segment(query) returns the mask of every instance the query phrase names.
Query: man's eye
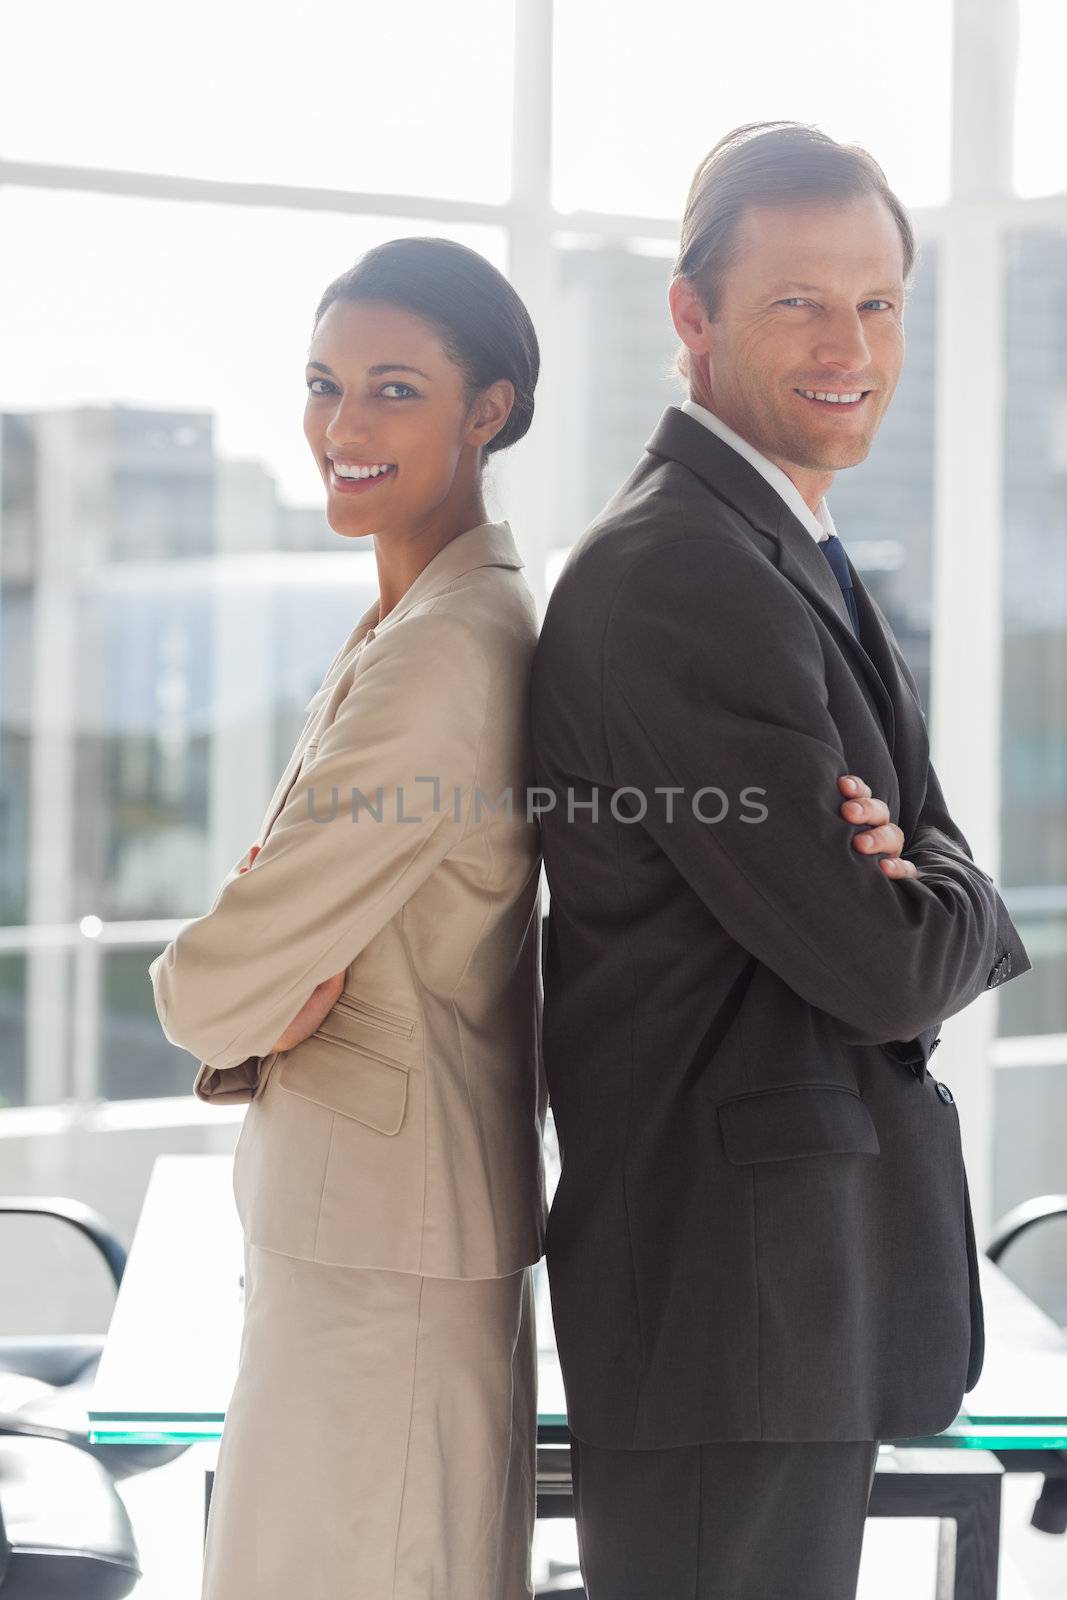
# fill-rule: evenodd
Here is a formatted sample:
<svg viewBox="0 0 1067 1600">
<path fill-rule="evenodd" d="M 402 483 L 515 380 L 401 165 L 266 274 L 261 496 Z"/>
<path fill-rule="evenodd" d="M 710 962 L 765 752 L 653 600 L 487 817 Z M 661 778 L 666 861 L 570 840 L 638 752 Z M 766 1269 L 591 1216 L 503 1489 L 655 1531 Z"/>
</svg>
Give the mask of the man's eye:
<svg viewBox="0 0 1067 1600">
<path fill-rule="evenodd" d="M 401 389 L 407 391 L 406 395 L 401 396 L 398 398 L 405 398 L 409 395 L 413 395 L 417 392 L 409 385 L 398 381 L 384 385 L 381 392 L 384 394 L 387 389 Z"/>
<path fill-rule="evenodd" d="M 800 305 L 809 303 L 802 297 L 795 297 L 787 297 L 777 302 L 780 304 L 795 304 Z"/>
<path fill-rule="evenodd" d="M 886 300 L 881 300 L 876 298 L 864 303 L 867 305 L 880 305 L 892 309 L 892 303 Z"/>
</svg>

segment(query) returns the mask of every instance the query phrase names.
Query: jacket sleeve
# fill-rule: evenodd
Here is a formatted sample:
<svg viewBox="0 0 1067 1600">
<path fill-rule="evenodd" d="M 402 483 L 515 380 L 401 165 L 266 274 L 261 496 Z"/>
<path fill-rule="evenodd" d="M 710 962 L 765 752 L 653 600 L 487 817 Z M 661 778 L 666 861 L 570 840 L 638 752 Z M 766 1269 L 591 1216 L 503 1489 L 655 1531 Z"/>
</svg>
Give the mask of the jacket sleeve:
<svg viewBox="0 0 1067 1600">
<path fill-rule="evenodd" d="M 728 933 L 807 1001 L 841 1021 L 845 1038 L 860 1043 L 912 1042 L 977 997 L 1011 954 L 1016 974 L 1029 966 L 991 879 L 976 867 L 947 818 L 935 780 L 913 852 L 920 877 L 893 881 L 852 846 L 855 829 L 841 817 L 838 778 L 853 770 L 828 704 L 819 640 L 807 607 L 785 580 L 777 580 L 760 558 L 703 537 L 664 545 L 629 568 L 614 598 L 606 634 L 604 706 L 613 784 L 637 788 L 647 807 L 642 823 Z M 877 774 L 859 773 L 878 795 Z"/>
<path fill-rule="evenodd" d="M 380 635 L 366 648 L 349 691 L 298 773 L 250 870 L 225 880 L 208 913 L 188 923 L 149 967 L 158 1015 L 167 1038 L 223 1073 L 232 1068 L 238 1089 L 266 1053 L 318 984 L 345 969 L 416 891 L 465 833 L 473 817 L 478 758 L 488 702 L 489 682 L 485 658 L 472 631 L 455 619 L 431 612 Z"/>
<path fill-rule="evenodd" d="M 965 836 L 950 816 L 935 768 L 929 764 L 926 796 L 916 826 L 901 855 L 913 862 L 924 879 L 931 882 L 952 872 L 980 874 Z M 982 982 L 977 982 L 970 1000 L 984 989 L 993 988 L 1031 969 L 1031 963 L 1022 941 L 999 894 L 996 898 L 997 925 L 995 943 L 996 961 Z M 886 1046 L 889 1053 L 911 1067 L 921 1076 L 932 1051 L 939 1041 L 940 1020 L 909 1041 L 901 1041 Z"/>
</svg>

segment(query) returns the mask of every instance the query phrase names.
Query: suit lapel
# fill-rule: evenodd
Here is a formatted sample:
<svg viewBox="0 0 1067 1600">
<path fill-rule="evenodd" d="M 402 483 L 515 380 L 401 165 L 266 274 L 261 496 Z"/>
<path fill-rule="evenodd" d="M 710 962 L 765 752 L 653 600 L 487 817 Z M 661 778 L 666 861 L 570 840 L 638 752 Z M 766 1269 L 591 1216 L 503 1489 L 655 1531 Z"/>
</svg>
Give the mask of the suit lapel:
<svg viewBox="0 0 1067 1600">
<path fill-rule="evenodd" d="M 770 483 L 743 457 L 698 420 L 676 407 L 667 407 L 646 447 L 652 454 L 676 461 L 690 469 L 717 498 L 728 503 L 755 532 L 766 537 L 752 542 L 802 594 L 832 632 L 881 724 L 901 787 L 901 828 L 909 836 L 921 806 L 929 757 L 928 733 L 920 705 L 910 683 L 906 665 L 886 620 L 849 562 L 865 645 L 854 635 L 845 601 L 831 567 L 810 534 Z"/>
<path fill-rule="evenodd" d="M 667 407 L 645 449 L 678 462 L 693 471 L 716 497 L 729 503 L 746 523 L 772 540 L 777 569 L 798 588 L 834 634 L 883 727 L 891 756 L 895 740 L 895 718 L 892 702 L 875 665 L 852 630 L 844 596 L 824 555 L 816 548 L 814 539 L 770 483 L 743 457 L 695 418 L 675 407 Z"/>
<path fill-rule="evenodd" d="M 850 563 L 854 592 L 869 655 L 873 660 L 894 707 L 896 735 L 893 759 L 900 787 L 900 813 L 897 820 L 906 837 L 911 838 L 924 800 L 930 756 L 929 736 L 925 717 L 906 662 L 887 620 Z"/>
<path fill-rule="evenodd" d="M 890 756 L 894 755 L 896 740 L 896 717 L 892 698 L 875 662 L 853 631 L 844 596 L 831 567 L 809 532 L 781 501 L 781 515 L 777 529 L 779 570 L 800 590 L 830 628 L 866 692 L 873 709 L 882 723 Z M 861 627 L 865 623 L 861 611 Z"/>
<path fill-rule="evenodd" d="M 308 718 L 269 804 L 260 831 L 260 844 L 264 843 L 297 778 L 309 745 L 331 721 L 350 684 L 348 668 L 340 665 L 373 628 L 377 635 L 393 625 L 419 602 L 445 591 L 453 582 L 481 566 L 496 565 L 523 568 L 508 521 L 480 524 L 455 537 L 430 561 L 382 622 L 378 623 L 379 599 L 375 600 L 360 619 L 336 655 L 320 687 L 307 704 Z"/>
<path fill-rule="evenodd" d="M 332 721 L 336 706 L 348 686 L 338 694 L 332 693 L 346 676 L 345 670 L 337 670 L 348 655 L 362 640 L 377 620 L 379 605 L 377 598 L 363 615 L 338 652 L 326 673 L 322 684 L 306 704 L 306 721 L 270 801 L 260 829 L 260 844 L 264 843 L 297 777 L 309 745 L 327 721 Z"/>
<path fill-rule="evenodd" d="M 794 530 L 782 530 L 780 569 L 798 586 L 831 624 L 853 663 L 861 668 L 866 689 L 875 690 L 873 702 L 881 717 L 900 790 L 899 827 L 910 838 L 924 798 L 930 751 L 927 728 L 921 705 L 909 682 L 907 666 L 889 624 L 849 559 L 848 561 L 864 644 L 853 634 L 842 592 L 826 559 L 802 524 L 784 507 Z M 831 616 L 824 610 L 825 596 L 812 585 L 820 579 L 824 590 L 827 575 L 840 603 Z"/>
</svg>

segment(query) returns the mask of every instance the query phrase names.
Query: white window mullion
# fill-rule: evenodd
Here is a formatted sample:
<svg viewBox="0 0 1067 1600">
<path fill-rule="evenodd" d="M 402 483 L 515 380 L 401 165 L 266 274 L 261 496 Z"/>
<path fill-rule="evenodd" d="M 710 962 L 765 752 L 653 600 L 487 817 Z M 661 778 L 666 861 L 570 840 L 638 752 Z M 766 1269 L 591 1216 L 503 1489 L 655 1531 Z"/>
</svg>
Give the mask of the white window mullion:
<svg viewBox="0 0 1067 1600">
<path fill-rule="evenodd" d="M 515 0 L 515 33 L 512 180 L 508 235 L 508 276 L 527 307 L 538 336 L 541 360 L 533 426 L 525 441 L 499 458 L 500 513 L 510 520 L 526 564 L 525 577 L 543 615 L 546 553 L 554 542 L 552 523 L 553 487 L 551 467 L 555 424 L 554 384 L 559 370 L 554 334 L 556 293 L 551 198 L 553 0 Z"/>
<path fill-rule="evenodd" d="M 1012 166 L 1016 10 L 1012 0 L 956 0 L 953 63 L 953 141 L 951 198 L 938 246 L 937 374 L 931 697 L 933 758 L 950 807 L 983 870 L 998 877 L 1000 852 L 1003 481 L 1005 363 L 1004 236 L 991 207 L 1009 192 Z M 958 1086 L 963 1139 L 977 1236 L 980 1244 L 993 1224 L 993 1048 L 997 1024 L 996 991 L 991 991 L 947 1023 L 934 1069 Z"/>
</svg>

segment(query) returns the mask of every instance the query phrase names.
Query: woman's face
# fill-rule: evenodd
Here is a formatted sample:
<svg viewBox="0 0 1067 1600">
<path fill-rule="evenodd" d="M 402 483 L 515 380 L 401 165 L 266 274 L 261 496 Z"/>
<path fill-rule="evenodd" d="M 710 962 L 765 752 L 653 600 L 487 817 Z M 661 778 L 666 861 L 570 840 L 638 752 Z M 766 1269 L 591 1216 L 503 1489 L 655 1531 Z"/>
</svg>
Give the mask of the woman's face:
<svg viewBox="0 0 1067 1600">
<path fill-rule="evenodd" d="M 434 326 L 414 314 L 385 302 L 340 301 L 332 302 L 320 320 L 308 351 L 304 429 L 327 489 L 326 519 L 336 532 L 352 537 L 396 531 L 410 534 L 433 524 L 439 515 L 460 514 L 478 487 L 478 450 L 504 425 L 513 397 L 513 388 L 505 379 L 483 391 L 468 409 L 462 372 L 446 350 Z"/>
</svg>

